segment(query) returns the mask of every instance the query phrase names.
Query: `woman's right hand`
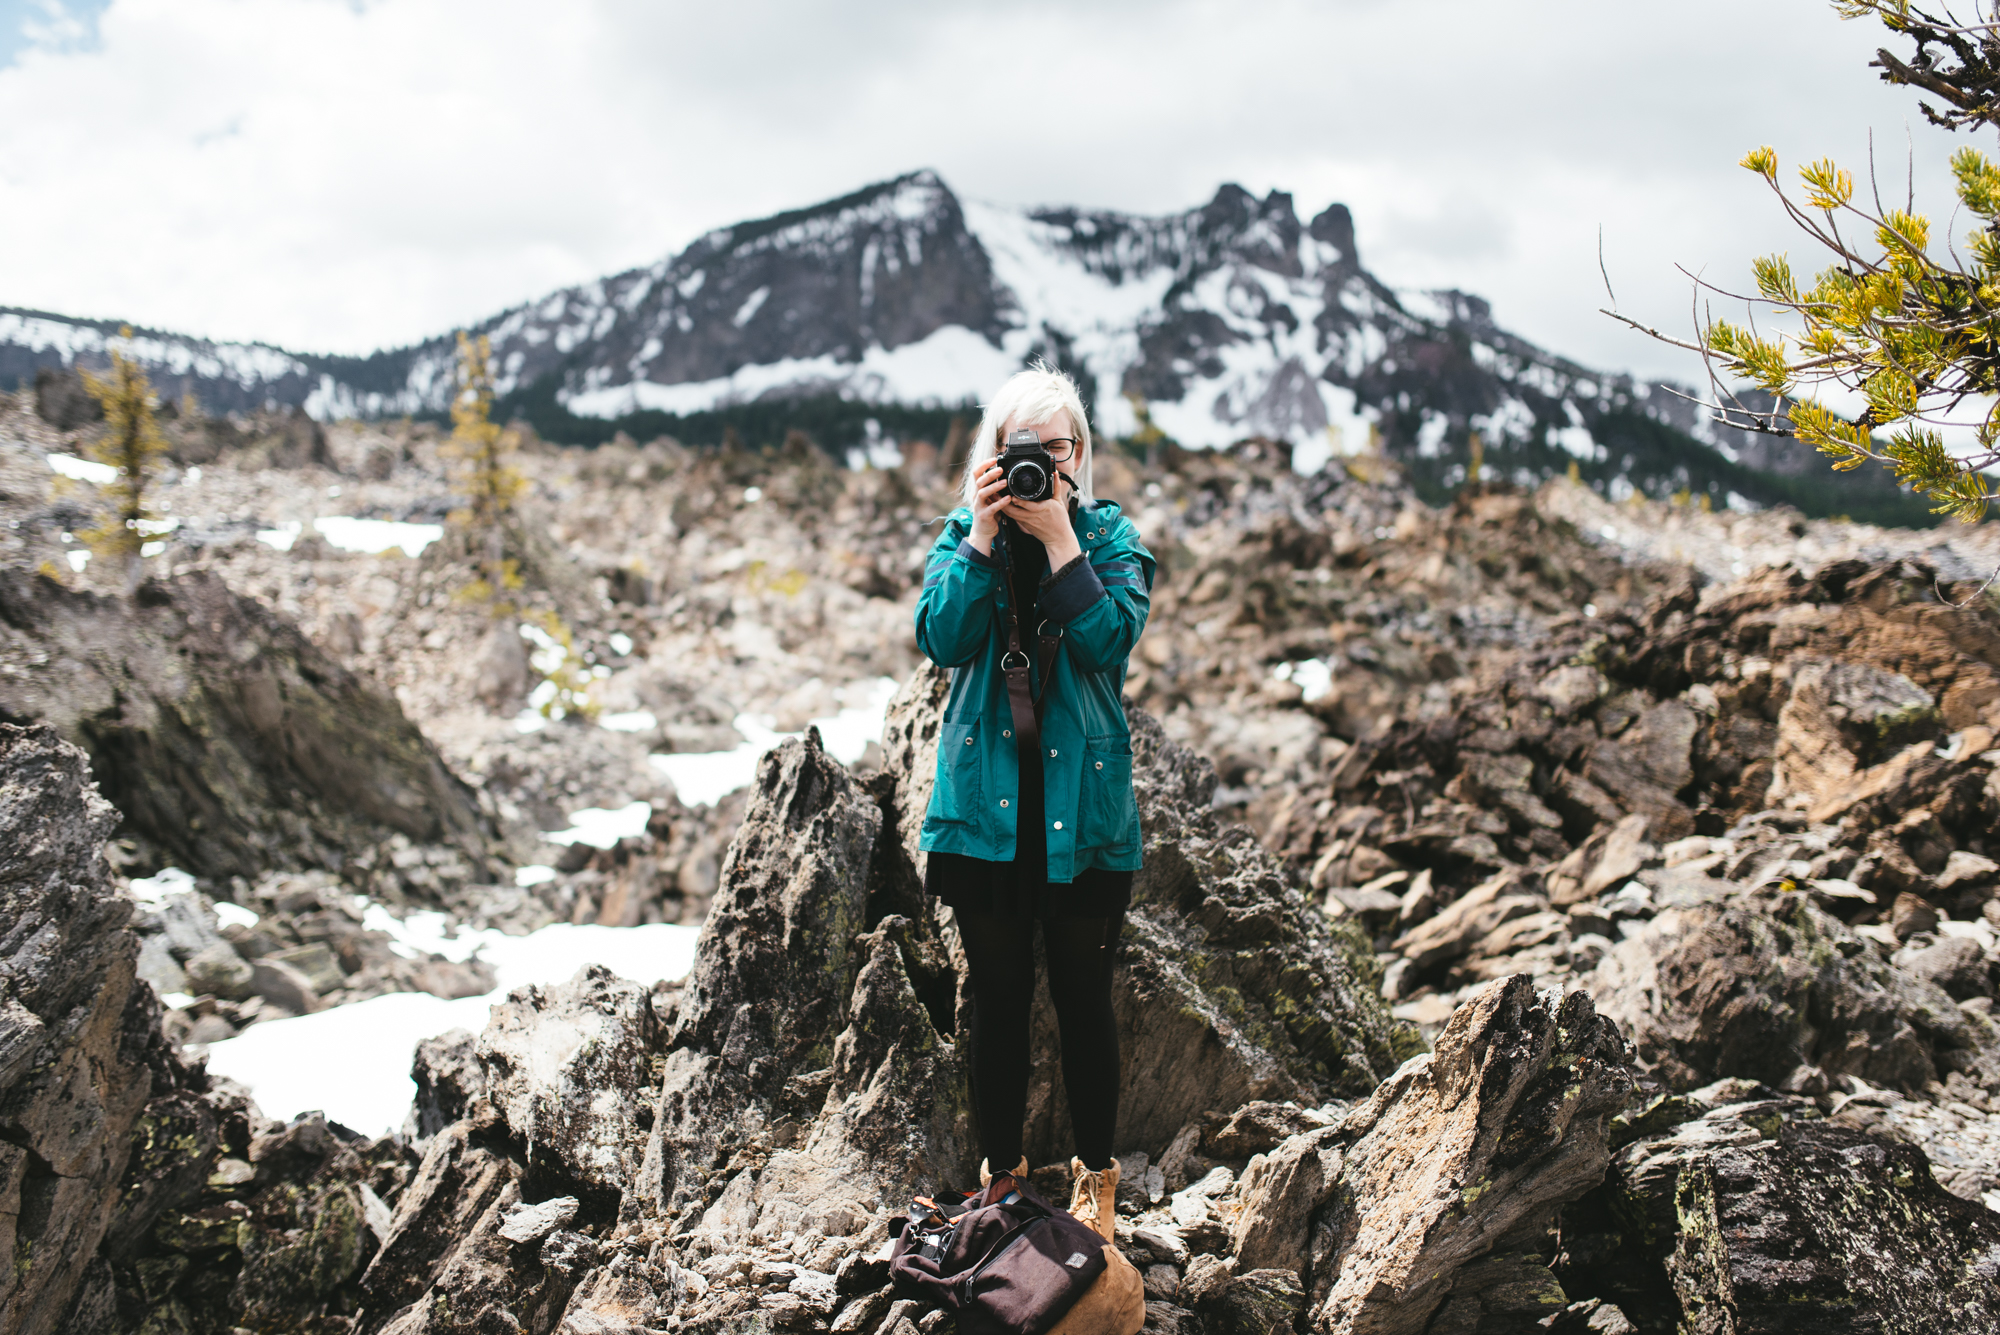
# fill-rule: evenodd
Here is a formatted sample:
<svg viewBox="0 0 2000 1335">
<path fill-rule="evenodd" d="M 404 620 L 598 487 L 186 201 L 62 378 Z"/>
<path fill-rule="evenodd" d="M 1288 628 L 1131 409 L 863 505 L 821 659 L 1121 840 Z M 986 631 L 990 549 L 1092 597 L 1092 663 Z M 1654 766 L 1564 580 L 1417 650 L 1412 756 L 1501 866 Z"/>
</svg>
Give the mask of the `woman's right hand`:
<svg viewBox="0 0 2000 1335">
<path fill-rule="evenodd" d="M 973 520 L 969 541 L 983 555 L 991 555 L 992 545 L 998 531 L 998 521 L 1010 495 L 997 458 L 987 462 L 976 475 L 976 499 L 973 507 Z"/>
</svg>

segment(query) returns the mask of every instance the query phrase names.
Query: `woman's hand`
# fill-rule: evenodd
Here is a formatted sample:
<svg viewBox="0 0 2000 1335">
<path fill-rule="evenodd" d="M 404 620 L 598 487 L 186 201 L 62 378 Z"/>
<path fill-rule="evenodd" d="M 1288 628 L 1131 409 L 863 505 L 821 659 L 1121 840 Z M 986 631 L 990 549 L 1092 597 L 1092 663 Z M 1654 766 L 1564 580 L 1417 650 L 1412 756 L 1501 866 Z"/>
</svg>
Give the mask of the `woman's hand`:
<svg viewBox="0 0 2000 1335">
<path fill-rule="evenodd" d="M 1057 571 L 1080 554 L 1080 547 L 1071 526 L 1063 483 L 1058 483 L 1056 496 L 1037 502 L 1029 502 L 1010 496 L 999 506 L 999 512 L 1013 519 L 1023 531 L 1040 540 L 1046 549 L 1051 571 Z"/>
<path fill-rule="evenodd" d="M 976 476 L 977 493 L 973 508 L 973 522 L 968 541 L 983 555 L 990 555 L 994 539 L 997 535 L 999 517 L 1007 512 L 1009 498 L 1004 477 L 997 458 L 984 465 Z"/>
</svg>

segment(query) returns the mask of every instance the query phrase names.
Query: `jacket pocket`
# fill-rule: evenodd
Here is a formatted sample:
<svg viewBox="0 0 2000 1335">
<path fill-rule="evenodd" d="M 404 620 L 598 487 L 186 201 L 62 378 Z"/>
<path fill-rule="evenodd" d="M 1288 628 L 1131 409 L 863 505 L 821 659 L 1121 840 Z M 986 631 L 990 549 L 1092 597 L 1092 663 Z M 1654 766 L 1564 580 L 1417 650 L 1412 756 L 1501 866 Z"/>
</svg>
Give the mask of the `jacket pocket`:
<svg viewBox="0 0 2000 1335">
<path fill-rule="evenodd" d="M 1079 797 L 1079 854 L 1085 849 L 1101 850 L 1117 858 L 1138 854 L 1140 842 L 1140 828 L 1134 793 L 1129 739 L 1120 735 L 1086 738 Z"/>
<path fill-rule="evenodd" d="M 929 821 L 967 824 L 975 819 L 982 793 L 983 758 L 978 736 L 979 724 L 976 720 L 970 723 L 943 723 L 940 729 L 935 783 L 926 814 Z"/>
</svg>

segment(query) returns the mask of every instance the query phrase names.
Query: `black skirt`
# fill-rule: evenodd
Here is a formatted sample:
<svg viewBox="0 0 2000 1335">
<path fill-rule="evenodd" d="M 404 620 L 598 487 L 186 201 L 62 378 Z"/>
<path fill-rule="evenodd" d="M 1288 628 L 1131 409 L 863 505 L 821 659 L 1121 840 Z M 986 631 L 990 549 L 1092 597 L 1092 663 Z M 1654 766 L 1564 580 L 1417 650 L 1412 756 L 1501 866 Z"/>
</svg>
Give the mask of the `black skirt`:
<svg viewBox="0 0 2000 1335">
<path fill-rule="evenodd" d="M 927 893 L 959 912 L 1015 916 L 1031 911 L 1033 918 L 1074 917 L 1108 917 L 1125 912 L 1130 903 L 1134 872 L 1127 870 L 1085 869 L 1070 883 L 1048 883 L 1044 866 L 1040 877 L 1024 875 L 1018 863 L 995 862 L 959 854 L 932 851 L 929 855 L 925 880 Z"/>
</svg>

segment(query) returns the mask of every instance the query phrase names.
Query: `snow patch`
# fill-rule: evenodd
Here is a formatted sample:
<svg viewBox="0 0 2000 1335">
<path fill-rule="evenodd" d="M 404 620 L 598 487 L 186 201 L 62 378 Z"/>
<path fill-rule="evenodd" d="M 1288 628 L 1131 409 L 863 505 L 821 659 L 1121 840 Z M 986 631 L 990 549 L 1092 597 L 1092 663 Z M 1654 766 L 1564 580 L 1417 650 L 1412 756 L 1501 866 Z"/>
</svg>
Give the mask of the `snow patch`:
<svg viewBox="0 0 2000 1335">
<path fill-rule="evenodd" d="M 179 868 L 169 866 L 150 877 L 133 879 L 129 884 L 129 892 L 132 898 L 145 905 L 156 908 L 162 905 L 167 895 L 192 891 L 197 887 L 192 875 Z"/>
<path fill-rule="evenodd" d="M 247 929 L 255 926 L 260 920 L 260 915 L 248 909 L 228 901 L 217 901 L 213 907 L 217 918 L 223 926 L 240 926 Z"/>
<path fill-rule="evenodd" d="M 1416 450 L 1418 457 L 1428 459 L 1441 458 L 1446 452 L 1446 439 L 1451 422 L 1447 415 L 1433 411 L 1427 411 L 1416 438 Z"/>
<path fill-rule="evenodd" d="M 733 750 L 707 753 L 657 753 L 649 757 L 650 763 L 670 780 L 680 800 L 687 805 L 712 806 L 729 793 L 748 785 L 755 779 L 757 763 L 765 753 L 790 738 L 803 734 L 775 732 L 771 716 L 745 714 L 737 715 L 732 724 L 746 740 Z M 870 741 L 880 742 L 888 705 L 899 686 L 892 678 L 880 677 L 869 683 L 857 683 L 866 693 L 862 703 L 844 708 L 834 715 L 811 720 L 809 725 L 819 729 L 824 750 L 845 765 L 860 761 Z"/>
<path fill-rule="evenodd" d="M 762 286 L 753 292 L 743 303 L 733 318 L 733 324 L 739 329 L 744 327 L 753 318 L 766 302 L 770 294 L 770 286 Z"/>
<path fill-rule="evenodd" d="M 1591 461 L 1596 457 L 1597 445 L 1589 430 L 1579 425 L 1561 428 L 1552 428 L 1548 433 L 1549 443 L 1564 450 L 1581 461 Z"/>
<path fill-rule="evenodd" d="M 1325 697 L 1332 688 L 1332 675 L 1330 666 L 1321 659 L 1314 658 L 1300 661 L 1279 663 L 1271 675 L 1276 680 L 1293 682 L 1301 687 L 1304 702 L 1311 703 Z"/>
<path fill-rule="evenodd" d="M 117 480 L 121 470 L 113 466 L 83 459 L 63 453 L 51 453 L 46 458 L 53 472 L 72 479 L 91 482 L 98 485 L 107 485 Z"/>
<path fill-rule="evenodd" d="M 283 552 L 289 552 L 303 529 L 303 525 L 295 520 L 281 524 L 275 528 L 258 530 L 255 534 L 256 540 Z"/>
<path fill-rule="evenodd" d="M 652 810 L 650 803 L 639 801 L 618 809 L 588 808 L 570 813 L 571 826 L 565 830 L 546 833 L 543 837 L 550 842 L 568 845 L 582 842 L 601 849 L 610 849 L 622 838 L 644 836 Z"/>
<path fill-rule="evenodd" d="M 410 558 L 418 557 L 429 544 L 442 538 L 444 526 L 341 516 L 315 518 L 313 527 L 331 546 L 343 550 L 372 554 L 380 554 L 399 547 Z"/>
<path fill-rule="evenodd" d="M 413 914 L 401 922 L 376 904 L 364 914 L 367 928 L 389 931 L 403 947 L 464 959 L 476 954 L 496 969 L 497 987 L 483 996 L 448 1001 L 422 992 L 389 994 L 310 1015 L 257 1024 L 235 1038 L 209 1045 L 208 1071 L 246 1084 L 265 1113 L 286 1119 L 314 1109 L 361 1133 L 376 1136 L 402 1127 L 416 1092 L 409 1071 L 417 1044 L 454 1028 L 482 1031 L 492 1011 L 516 987 L 565 983 L 587 964 L 600 964 L 644 986 L 685 976 L 692 964 L 698 927 L 659 923 L 631 928 L 557 924 L 522 937 L 487 930 L 443 937 L 441 914 Z"/>
<path fill-rule="evenodd" d="M 642 381 L 585 390 L 565 397 L 565 405 L 576 414 L 611 419 L 643 408 L 685 415 L 753 401 L 773 393 L 835 392 L 850 400 L 943 405 L 958 404 L 995 386 L 1019 368 L 1019 358 L 963 326 L 946 325 L 919 341 L 890 350 L 871 345 L 858 362 L 841 362 L 830 354 L 808 359 L 790 358 L 767 364 L 745 366 L 725 378 L 668 385 Z"/>
<path fill-rule="evenodd" d="M 623 732 L 639 732 L 648 731 L 658 726 L 658 720 L 652 711 L 642 709 L 634 711 L 599 715 L 598 725 L 609 730 Z"/>
</svg>

